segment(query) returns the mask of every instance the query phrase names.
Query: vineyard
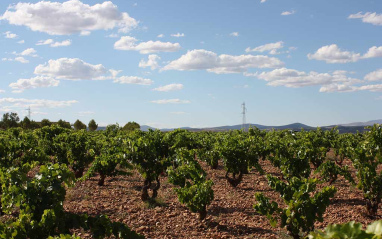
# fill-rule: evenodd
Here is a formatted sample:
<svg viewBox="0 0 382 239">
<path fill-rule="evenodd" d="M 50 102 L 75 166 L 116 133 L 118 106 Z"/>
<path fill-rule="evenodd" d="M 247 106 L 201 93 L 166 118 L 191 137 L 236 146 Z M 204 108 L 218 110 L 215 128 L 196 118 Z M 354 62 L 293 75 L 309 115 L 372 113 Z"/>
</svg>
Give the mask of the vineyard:
<svg viewBox="0 0 382 239">
<path fill-rule="evenodd" d="M 0 232 L 1 238 L 210 238 L 382 238 L 381 204 L 382 192 L 382 126 L 377 124 L 361 134 L 340 134 L 336 128 L 326 131 L 320 129 L 297 132 L 287 131 L 262 131 L 252 127 L 249 131 L 209 132 L 191 132 L 179 129 L 172 132 L 128 130 L 112 124 L 102 131 L 73 130 L 54 125 L 30 130 L 15 127 L 0 131 L 0 157 L 1 209 Z"/>
</svg>

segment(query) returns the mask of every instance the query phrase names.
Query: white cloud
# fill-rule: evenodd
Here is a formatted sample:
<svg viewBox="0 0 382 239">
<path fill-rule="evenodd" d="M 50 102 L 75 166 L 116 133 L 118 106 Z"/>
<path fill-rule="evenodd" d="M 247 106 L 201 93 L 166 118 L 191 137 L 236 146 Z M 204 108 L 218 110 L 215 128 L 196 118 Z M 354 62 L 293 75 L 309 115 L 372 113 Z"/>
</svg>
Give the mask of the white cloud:
<svg viewBox="0 0 382 239">
<path fill-rule="evenodd" d="M 29 63 L 29 60 L 27 60 L 23 57 L 16 57 L 14 60 L 24 64 Z"/>
<path fill-rule="evenodd" d="M 350 85 L 344 84 L 332 83 L 334 84 L 325 85 L 320 88 L 319 92 L 323 92 L 327 93 L 334 92 L 353 92 L 357 90 L 357 87 Z"/>
<path fill-rule="evenodd" d="M 56 42 L 52 39 L 48 39 L 46 40 L 41 40 L 36 43 L 36 45 L 50 45 L 50 47 L 58 47 L 67 46 L 71 45 L 72 41 L 69 39 L 65 40 L 61 42 Z"/>
<path fill-rule="evenodd" d="M 161 38 L 165 37 L 164 36 L 164 34 L 160 34 L 156 37 Z"/>
<path fill-rule="evenodd" d="M 114 33 L 109 35 L 106 37 L 113 38 L 118 38 L 119 36 L 120 35 Z"/>
<path fill-rule="evenodd" d="M 252 76 L 267 81 L 269 86 L 282 86 L 295 88 L 307 86 L 320 85 L 329 85 L 335 83 L 340 83 L 346 85 L 350 85 L 356 83 L 360 83 L 361 81 L 357 79 L 348 77 L 346 76 L 347 72 L 345 71 L 336 71 L 331 74 L 327 73 L 318 73 L 313 71 L 306 73 L 306 72 L 294 70 L 295 69 L 280 68 L 269 72 L 265 72 L 252 74 L 244 74 L 247 76 Z"/>
<path fill-rule="evenodd" d="M 278 59 L 271 57 L 260 55 L 242 55 L 236 56 L 223 54 L 218 56 L 216 53 L 202 49 L 196 50 L 189 51 L 178 59 L 171 62 L 161 70 L 177 70 L 181 71 L 188 70 L 205 70 L 219 74 L 234 73 L 246 72 L 249 68 L 276 68 L 280 67 L 285 64 Z"/>
<path fill-rule="evenodd" d="M 94 80 L 105 75 L 108 71 L 102 64 L 94 65 L 85 62 L 80 59 L 76 58 L 61 58 L 56 60 L 49 60 L 48 63 L 38 65 L 35 69 L 34 73 L 38 75 L 48 76 L 59 79 L 76 80 Z"/>
<path fill-rule="evenodd" d="M 261 3 L 263 3 L 267 1 L 268 0 L 261 0 Z"/>
<path fill-rule="evenodd" d="M 309 59 L 312 59 L 325 61 L 328 63 L 343 63 L 356 62 L 362 59 L 373 58 L 378 57 L 382 57 L 382 46 L 378 47 L 374 46 L 370 48 L 369 48 L 368 52 L 363 55 L 359 54 L 361 53 L 356 53 L 342 50 L 335 44 L 330 45 L 324 46 L 320 48 L 313 54 L 309 54 L 307 55 Z"/>
<path fill-rule="evenodd" d="M 13 39 L 18 37 L 18 35 L 13 33 L 12 33 L 9 31 L 5 32 L 2 34 L 6 37 L 4 38 Z M 0 19 L 1 21 L 1 17 Z"/>
<path fill-rule="evenodd" d="M 31 89 L 45 87 L 54 87 L 59 85 L 59 81 L 50 77 L 37 76 L 29 79 L 20 79 L 16 82 L 9 84 L 11 85 L 8 86 L 12 88 L 14 93 L 20 93 L 27 89 Z"/>
<path fill-rule="evenodd" d="M 129 16 L 128 13 L 119 11 L 117 6 L 110 1 L 103 2 L 102 4 L 96 4 L 92 6 L 83 3 L 79 0 L 70 0 L 62 3 L 58 2 L 42 1 L 35 3 L 24 3 L 20 2 L 14 5 L 9 6 L 7 10 L 0 18 L 0 20 L 7 20 L 11 25 L 27 26 L 33 31 L 45 32 L 51 35 L 65 35 L 88 32 L 96 30 L 106 30 L 118 28 L 120 32 L 127 32 L 138 25 L 137 21 Z"/>
<path fill-rule="evenodd" d="M 366 75 L 364 78 L 366 81 L 382 81 L 382 69 L 379 69 Z"/>
<path fill-rule="evenodd" d="M 367 12 L 363 14 L 362 12 L 357 12 L 359 13 L 349 15 L 348 19 L 362 19 L 362 22 L 366 23 L 370 23 L 374 25 L 382 25 L 382 14 L 377 14 L 376 12 L 372 13 L 373 12 Z"/>
<path fill-rule="evenodd" d="M 155 91 L 167 92 L 172 91 L 182 90 L 184 88 L 183 84 L 171 84 L 163 86 L 153 89 Z"/>
<path fill-rule="evenodd" d="M 122 76 L 115 79 L 114 80 L 115 83 L 126 84 L 131 84 L 146 85 L 150 85 L 154 82 L 150 79 L 146 79 L 141 77 L 133 76 Z"/>
<path fill-rule="evenodd" d="M 33 48 L 29 48 L 25 50 L 18 55 L 25 56 L 31 56 L 35 57 L 38 56 L 34 53 L 38 52 Z"/>
<path fill-rule="evenodd" d="M 79 102 L 75 100 L 63 101 L 48 100 L 42 99 L 35 99 L 15 98 L 0 98 L 0 103 L 3 107 L 22 108 L 30 107 L 33 108 L 55 108 L 68 107 L 76 103 L 78 103 Z"/>
<path fill-rule="evenodd" d="M 24 44 L 25 42 L 25 40 L 21 40 L 16 43 L 20 44 Z"/>
<path fill-rule="evenodd" d="M 89 36 L 91 33 L 91 31 L 81 31 L 80 34 L 80 36 Z"/>
<path fill-rule="evenodd" d="M 366 85 L 358 87 L 357 90 L 364 90 L 374 92 L 382 92 L 382 84 L 378 84 L 374 85 Z"/>
<path fill-rule="evenodd" d="M 231 35 L 230 36 L 238 37 L 239 35 L 239 33 L 237 32 L 233 32 L 229 34 Z"/>
<path fill-rule="evenodd" d="M 153 54 L 148 56 L 148 60 L 146 61 L 142 59 L 139 63 L 139 67 L 144 68 L 149 67 L 152 69 L 150 70 L 154 70 L 158 68 L 159 68 L 158 60 L 162 59 L 157 55 Z"/>
<path fill-rule="evenodd" d="M 370 48 L 369 48 L 368 52 L 365 54 L 364 54 L 363 58 L 369 58 L 382 57 L 382 46 L 378 47 L 374 46 Z"/>
<path fill-rule="evenodd" d="M 182 37 L 186 36 L 185 35 L 184 33 L 177 33 L 175 34 L 171 34 L 172 37 L 179 37 L 177 38 Z"/>
<path fill-rule="evenodd" d="M 5 93 L 5 90 L 0 89 L 0 93 Z"/>
<path fill-rule="evenodd" d="M 296 13 L 293 9 L 292 11 L 285 11 L 281 13 L 282 16 L 286 16 L 295 14 Z"/>
<path fill-rule="evenodd" d="M 52 39 L 49 39 L 45 40 L 41 40 L 36 43 L 36 45 L 49 45 L 54 43 L 54 40 Z"/>
<path fill-rule="evenodd" d="M 61 42 L 56 42 L 50 45 L 52 47 L 60 47 L 67 46 L 71 45 L 72 41 L 68 39 L 69 40 L 65 40 Z"/>
<path fill-rule="evenodd" d="M 264 52 L 268 51 L 271 54 L 279 54 L 278 50 L 283 48 L 284 47 L 284 43 L 283 41 L 279 41 L 279 42 L 265 44 L 254 48 L 252 49 L 248 47 L 245 51 L 248 52 Z"/>
<path fill-rule="evenodd" d="M 320 48 L 313 54 L 308 54 L 308 58 L 311 59 L 326 61 L 328 63 L 342 63 L 355 62 L 357 61 L 361 58 L 361 54 L 352 52 L 346 51 L 341 50 L 336 44 L 334 44 L 330 45 L 324 46 Z"/>
<path fill-rule="evenodd" d="M 172 99 L 164 99 L 162 100 L 157 100 L 151 101 L 152 103 L 161 104 L 187 104 L 191 102 L 188 100 Z"/>
<path fill-rule="evenodd" d="M 56 79 L 73 80 L 112 80 L 115 82 L 113 83 L 128 84 L 151 85 L 153 82 L 152 80 L 139 77 L 135 76 L 126 76 L 116 77 L 121 71 L 110 69 L 106 69 L 102 64 L 94 65 L 87 63 L 80 59 L 76 58 L 61 58 L 56 60 L 49 60 L 48 63 L 38 65 L 35 69 L 34 74 L 42 76 L 48 78 Z"/>
<path fill-rule="evenodd" d="M 181 47 L 179 43 L 164 42 L 158 41 L 153 42 L 155 41 L 142 42 L 138 44 L 135 42 L 139 41 L 136 38 L 128 36 L 124 36 L 114 44 L 114 49 L 121 50 L 131 50 L 138 51 L 142 54 L 147 54 L 159 52 L 173 52 L 178 51 Z"/>
</svg>

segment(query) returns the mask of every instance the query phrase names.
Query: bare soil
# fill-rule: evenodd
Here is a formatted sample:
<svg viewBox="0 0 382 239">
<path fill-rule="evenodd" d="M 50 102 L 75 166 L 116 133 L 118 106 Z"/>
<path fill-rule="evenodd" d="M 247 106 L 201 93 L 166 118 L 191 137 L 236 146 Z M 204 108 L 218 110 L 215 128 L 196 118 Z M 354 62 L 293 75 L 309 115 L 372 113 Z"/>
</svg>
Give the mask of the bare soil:
<svg viewBox="0 0 382 239">
<path fill-rule="evenodd" d="M 78 182 L 75 187 L 68 190 L 64 206 L 67 211 L 92 215 L 105 214 L 113 220 L 125 223 L 132 229 L 148 238 L 287 238 L 286 229 L 272 228 L 265 216 L 257 214 L 253 208 L 255 201 L 254 194 L 261 191 L 267 196 L 283 205 L 277 193 L 270 189 L 265 177 L 254 171 L 244 175 L 243 180 L 236 188 L 231 187 L 224 177 L 226 173 L 220 164 L 217 170 L 209 169 L 204 162 L 200 162 L 214 183 L 214 200 L 208 208 L 208 217 L 200 222 L 197 214 L 191 212 L 184 206 L 180 204 L 171 184 L 167 182 L 167 177 L 161 177 L 161 187 L 158 193 L 158 206 L 153 206 L 141 201 L 140 197 L 143 180 L 138 173 L 134 172 L 132 176 L 122 176 L 111 178 L 106 178 L 104 186 L 97 186 L 98 176 L 84 182 Z M 378 214 L 374 219 L 365 215 L 365 207 L 361 191 L 347 182 L 342 176 L 337 181 L 333 184 L 338 190 L 326 212 L 322 223 L 316 222 L 316 229 L 322 229 L 330 224 L 354 221 L 367 225 L 373 221 L 382 219 L 381 205 L 379 209 Z M 280 175 L 277 169 L 271 166 L 269 161 L 260 161 L 266 172 L 276 175 Z M 89 233 L 77 230 L 75 234 L 84 238 L 92 238 Z M 352 165 L 348 159 L 344 164 Z M 329 185 L 325 183 L 321 187 Z"/>
</svg>

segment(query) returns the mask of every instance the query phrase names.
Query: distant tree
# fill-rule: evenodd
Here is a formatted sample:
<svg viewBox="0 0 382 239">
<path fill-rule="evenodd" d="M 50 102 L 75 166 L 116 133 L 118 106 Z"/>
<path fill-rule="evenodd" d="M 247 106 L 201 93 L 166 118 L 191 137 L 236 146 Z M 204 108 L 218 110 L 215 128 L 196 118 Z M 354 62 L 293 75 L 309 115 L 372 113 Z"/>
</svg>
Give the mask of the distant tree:
<svg viewBox="0 0 382 239">
<path fill-rule="evenodd" d="M 70 123 L 61 119 L 57 122 L 57 125 L 63 128 L 71 129 L 72 128 Z"/>
<path fill-rule="evenodd" d="M 98 127 L 98 123 L 97 125 L 94 119 L 93 119 L 88 123 L 88 127 L 90 131 L 94 131 L 97 130 Z"/>
<path fill-rule="evenodd" d="M 18 123 L 20 120 L 20 119 L 17 113 L 11 112 L 12 113 L 7 113 L 3 114 L 3 117 L 1 123 L 2 128 L 9 129 L 7 128 L 18 127 Z"/>
<path fill-rule="evenodd" d="M 32 124 L 29 118 L 28 117 L 24 117 L 24 119 L 20 122 L 20 126 L 24 129 L 32 129 Z"/>
<path fill-rule="evenodd" d="M 123 130 L 128 131 L 133 131 L 138 129 L 138 130 L 140 129 L 140 125 L 137 123 L 133 121 L 134 122 L 129 122 L 126 124 L 125 125 L 123 128 Z"/>
<path fill-rule="evenodd" d="M 77 119 L 73 125 L 75 130 L 77 130 L 86 129 L 87 127 L 85 124 L 78 119 Z"/>
<path fill-rule="evenodd" d="M 41 119 L 40 126 L 42 127 L 46 126 L 50 126 L 53 124 L 47 119 L 43 119 L 42 121 Z"/>
<path fill-rule="evenodd" d="M 31 129 L 36 129 L 41 127 L 39 123 L 35 121 L 32 120 L 30 123 L 31 123 Z"/>
</svg>

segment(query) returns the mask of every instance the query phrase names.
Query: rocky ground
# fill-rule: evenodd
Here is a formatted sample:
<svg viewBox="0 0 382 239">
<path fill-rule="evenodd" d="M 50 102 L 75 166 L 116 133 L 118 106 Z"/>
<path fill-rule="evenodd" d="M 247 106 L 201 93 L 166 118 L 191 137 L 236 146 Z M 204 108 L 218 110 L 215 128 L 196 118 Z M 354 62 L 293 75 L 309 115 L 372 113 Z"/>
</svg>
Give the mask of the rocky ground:
<svg viewBox="0 0 382 239">
<path fill-rule="evenodd" d="M 161 186 L 158 196 L 159 205 L 155 207 L 142 202 L 140 198 L 140 191 L 143 184 L 143 180 L 136 171 L 132 176 L 122 176 L 106 179 L 105 186 L 97 186 L 98 176 L 84 182 L 78 182 L 74 188 L 69 189 L 64 206 L 67 211 L 92 215 L 105 214 L 113 220 L 125 223 L 132 229 L 142 234 L 147 238 L 287 238 L 286 229 L 272 228 L 266 217 L 256 213 L 252 207 L 255 202 L 254 193 L 261 192 L 282 205 L 279 195 L 269 188 L 265 177 L 254 171 L 244 175 L 242 182 L 235 188 L 229 185 L 224 177 L 225 171 L 221 165 L 215 170 L 208 168 L 205 164 L 201 163 L 214 183 L 214 200 L 208 208 L 208 217 L 200 222 L 197 214 L 191 212 L 184 206 L 179 203 L 172 185 L 168 183 L 166 177 L 161 178 Z M 364 214 L 365 208 L 361 191 L 347 182 L 344 178 L 340 177 L 333 185 L 337 188 L 337 192 L 326 212 L 322 223 L 316 223 L 316 229 L 322 229 L 329 224 L 353 221 L 368 224 L 372 221 L 382 219 L 382 211 L 380 207 L 377 217 L 370 218 Z M 267 173 L 278 174 L 277 170 L 270 165 L 268 161 L 261 161 L 262 165 Z M 85 238 L 91 238 L 89 233 L 81 231 L 75 231 L 76 235 Z M 347 160 L 346 164 L 351 164 Z"/>
</svg>

